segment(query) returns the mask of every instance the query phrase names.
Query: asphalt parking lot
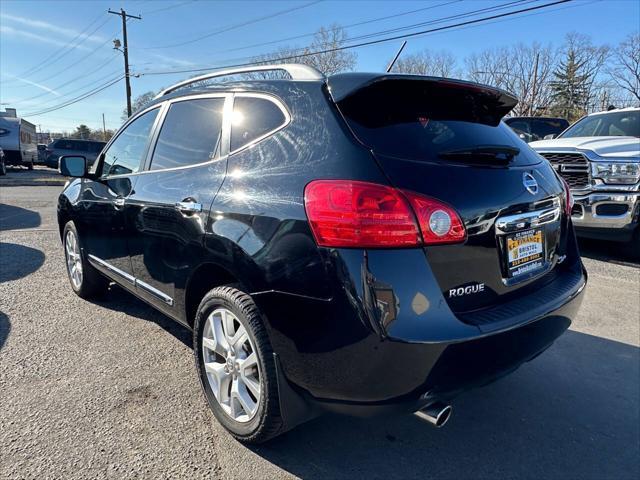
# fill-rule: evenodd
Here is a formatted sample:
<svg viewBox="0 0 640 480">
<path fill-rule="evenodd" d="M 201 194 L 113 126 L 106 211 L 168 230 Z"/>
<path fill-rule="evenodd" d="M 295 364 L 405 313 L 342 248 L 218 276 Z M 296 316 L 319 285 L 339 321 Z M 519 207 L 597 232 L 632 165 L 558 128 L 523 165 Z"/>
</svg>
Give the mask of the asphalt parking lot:
<svg viewBox="0 0 640 480">
<path fill-rule="evenodd" d="M 462 395 L 454 404 L 454 415 L 444 430 L 434 430 L 412 415 L 365 420 L 326 415 L 288 433 L 265 446 L 250 449 L 234 441 L 216 422 L 204 403 L 193 367 L 190 333 L 115 286 L 99 303 L 89 303 L 73 295 L 67 281 L 54 211 L 60 186 L 3 186 L 0 194 L 0 478 L 188 477 L 193 478 L 511 478 L 640 478 L 640 265 L 618 255 L 615 246 L 600 242 L 583 242 L 582 249 L 590 278 L 581 312 L 569 331 L 544 354 L 500 382 Z"/>
</svg>

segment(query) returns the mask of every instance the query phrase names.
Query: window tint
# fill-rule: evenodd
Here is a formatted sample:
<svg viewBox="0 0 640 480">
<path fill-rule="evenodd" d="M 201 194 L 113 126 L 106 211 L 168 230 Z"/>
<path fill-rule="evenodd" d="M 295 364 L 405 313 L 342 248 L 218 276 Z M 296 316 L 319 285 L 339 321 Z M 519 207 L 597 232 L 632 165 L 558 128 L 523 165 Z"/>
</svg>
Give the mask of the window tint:
<svg viewBox="0 0 640 480">
<path fill-rule="evenodd" d="M 236 97 L 234 103 L 234 109 L 232 118 L 231 135 L 231 142 L 230 149 L 233 151 L 251 142 L 265 134 L 278 128 L 284 124 L 286 120 L 285 115 L 277 105 L 271 101 L 262 98 L 248 97 Z"/>
<path fill-rule="evenodd" d="M 204 98 L 177 102 L 171 105 L 165 119 L 152 157 L 151 170 L 155 170 L 187 166 L 206 162 L 214 158 L 218 150 L 221 138 L 224 98 Z"/>
<path fill-rule="evenodd" d="M 131 123 L 121 132 L 110 146 L 106 152 L 102 169 L 103 175 L 115 175 L 133 173 L 137 172 L 141 161 L 145 153 L 150 133 L 159 109 L 155 109 L 146 113 L 139 117 Z"/>
</svg>

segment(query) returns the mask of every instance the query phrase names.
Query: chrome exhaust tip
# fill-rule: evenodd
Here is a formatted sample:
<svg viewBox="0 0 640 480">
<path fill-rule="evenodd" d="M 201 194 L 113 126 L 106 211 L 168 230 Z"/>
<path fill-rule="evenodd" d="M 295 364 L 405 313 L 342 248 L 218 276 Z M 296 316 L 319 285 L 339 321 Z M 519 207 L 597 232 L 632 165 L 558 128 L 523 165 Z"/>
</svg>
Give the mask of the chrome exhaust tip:
<svg viewBox="0 0 640 480">
<path fill-rule="evenodd" d="M 437 428 L 441 428 L 446 424 L 450 417 L 452 412 L 452 408 L 450 405 L 446 405 L 439 402 L 436 402 L 425 407 L 419 410 L 414 413 L 417 417 L 427 422 Z"/>
</svg>

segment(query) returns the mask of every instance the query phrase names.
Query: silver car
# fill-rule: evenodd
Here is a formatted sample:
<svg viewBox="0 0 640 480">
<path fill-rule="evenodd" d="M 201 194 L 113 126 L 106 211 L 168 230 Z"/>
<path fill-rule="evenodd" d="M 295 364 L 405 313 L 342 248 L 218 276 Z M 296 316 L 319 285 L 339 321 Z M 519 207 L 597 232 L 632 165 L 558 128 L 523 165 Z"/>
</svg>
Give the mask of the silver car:
<svg viewBox="0 0 640 480">
<path fill-rule="evenodd" d="M 105 145 L 105 142 L 92 140 L 69 139 L 62 138 L 53 141 L 46 149 L 46 157 L 44 162 L 46 166 L 57 169 L 59 157 L 66 155 L 80 155 L 86 157 L 88 166 L 92 165 Z"/>
</svg>

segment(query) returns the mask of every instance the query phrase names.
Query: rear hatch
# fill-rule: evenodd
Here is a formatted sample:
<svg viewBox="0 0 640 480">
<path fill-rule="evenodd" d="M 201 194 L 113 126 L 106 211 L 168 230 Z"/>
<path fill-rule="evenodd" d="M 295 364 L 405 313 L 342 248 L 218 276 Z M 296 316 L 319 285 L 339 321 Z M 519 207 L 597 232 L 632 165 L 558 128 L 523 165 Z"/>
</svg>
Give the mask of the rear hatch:
<svg viewBox="0 0 640 480">
<path fill-rule="evenodd" d="M 329 90 L 340 112 L 358 140 L 368 147 L 393 186 L 433 197 L 450 205 L 457 211 L 466 227 L 467 239 L 463 244 L 425 246 L 425 254 L 447 301 L 454 312 L 463 313 L 485 308 L 530 292 L 553 279 L 553 270 L 565 247 L 562 241 L 566 227 L 564 188 L 550 166 L 523 142 L 500 119 L 516 105 L 516 100 L 504 91 L 466 82 L 421 76 L 344 74 L 331 77 L 328 81 Z"/>
</svg>

